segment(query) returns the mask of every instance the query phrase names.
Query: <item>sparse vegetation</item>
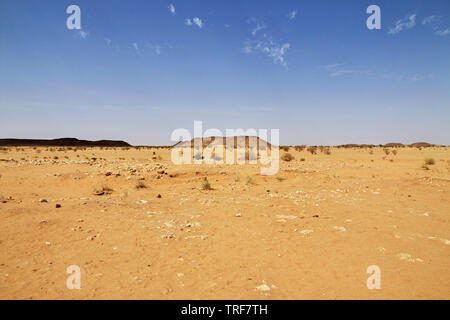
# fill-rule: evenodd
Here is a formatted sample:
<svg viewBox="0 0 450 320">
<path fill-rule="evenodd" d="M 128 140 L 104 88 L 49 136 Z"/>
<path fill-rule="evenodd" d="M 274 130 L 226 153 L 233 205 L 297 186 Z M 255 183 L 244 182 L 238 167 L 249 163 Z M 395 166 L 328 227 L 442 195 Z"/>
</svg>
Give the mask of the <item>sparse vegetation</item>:
<svg viewBox="0 0 450 320">
<path fill-rule="evenodd" d="M 392 149 L 392 154 L 395 155 L 397 155 L 397 151 L 395 148 L 393 151 Z"/>
<path fill-rule="evenodd" d="M 312 155 L 317 154 L 317 147 L 313 146 L 311 146 L 307 148 L 307 151 L 311 153 Z"/>
<path fill-rule="evenodd" d="M 202 190 L 212 190 L 211 184 L 210 183 L 207 178 L 208 177 L 204 177 L 202 181 Z"/>
<path fill-rule="evenodd" d="M 286 153 L 282 155 L 281 159 L 284 161 L 289 162 L 295 159 L 290 153 Z"/>
<path fill-rule="evenodd" d="M 389 155 L 390 154 L 390 150 L 386 148 L 383 149 L 383 150 L 386 155 Z"/>
<path fill-rule="evenodd" d="M 435 160 L 432 158 L 426 158 L 425 161 L 425 165 L 433 165 L 435 164 Z"/>
<path fill-rule="evenodd" d="M 327 155 L 331 155 L 331 151 L 330 148 L 326 147 L 327 148 L 323 148 L 322 151 L 323 153 Z"/>
<path fill-rule="evenodd" d="M 147 188 L 147 186 L 143 180 L 138 180 L 136 184 L 136 189 L 143 189 Z"/>
<path fill-rule="evenodd" d="M 246 177 L 246 184 L 249 185 L 255 185 L 256 183 L 253 178 L 253 177 L 249 175 L 249 176 Z"/>
<path fill-rule="evenodd" d="M 281 182 L 287 179 L 283 177 L 276 177 L 277 180 Z"/>
</svg>

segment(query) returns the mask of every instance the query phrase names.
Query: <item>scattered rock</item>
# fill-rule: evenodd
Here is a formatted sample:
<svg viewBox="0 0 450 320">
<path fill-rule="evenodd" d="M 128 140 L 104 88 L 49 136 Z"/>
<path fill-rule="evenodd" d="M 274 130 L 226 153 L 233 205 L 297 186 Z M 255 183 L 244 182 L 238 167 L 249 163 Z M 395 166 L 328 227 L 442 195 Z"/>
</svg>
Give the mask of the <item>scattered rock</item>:
<svg viewBox="0 0 450 320">
<path fill-rule="evenodd" d="M 341 226 L 334 226 L 333 228 L 338 231 L 342 232 L 346 232 L 346 228 Z"/>
<path fill-rule="evenodd" d="M 264 292 L 267 292 L 271 290 L 269 286 L 268 285 L 264 283 L 264 284 L 261 285 L 256 287 L 256 290 Z"/>
<path fill-rule="evenodd" d="M 56 207 L 57 208 L 61 208 L 62 207 L 61 204 L 56 204 L 55 208 Z"/>
</svg>

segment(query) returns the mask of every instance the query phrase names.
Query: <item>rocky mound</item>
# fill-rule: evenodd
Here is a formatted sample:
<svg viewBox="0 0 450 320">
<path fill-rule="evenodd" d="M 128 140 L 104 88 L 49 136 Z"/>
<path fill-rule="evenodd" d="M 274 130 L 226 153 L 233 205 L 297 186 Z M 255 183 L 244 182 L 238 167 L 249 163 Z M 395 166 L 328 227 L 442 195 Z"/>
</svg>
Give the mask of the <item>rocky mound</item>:
<svg viewBox="0 0 450 320">
<path fill-rule="evenodd" d="M 272 147 L 270 143 L 258 137 L 242 136 L 236 136 L 232 137 L 214 137 L 198 138 L 194 138 L 189 141 L 180 141 L 172 147 L 181 147 L 179 148 L 190 146 L 193 148 L 196 142 L 202 145 L 202 148 L 205 148 L 212 143 L 217 140 L 222 140 L 222 144 L 225 146 L 227 143 L 231 143 L 231 140 L 234 139 L 234 147 L 236 148 L 237 146 L 242 147 L 248 147 L 249 145 L 250 138 L 256 139 L 258 148 L 261 144 L 262 147 L 267 146 L 268 148 Z"/>
</svg>

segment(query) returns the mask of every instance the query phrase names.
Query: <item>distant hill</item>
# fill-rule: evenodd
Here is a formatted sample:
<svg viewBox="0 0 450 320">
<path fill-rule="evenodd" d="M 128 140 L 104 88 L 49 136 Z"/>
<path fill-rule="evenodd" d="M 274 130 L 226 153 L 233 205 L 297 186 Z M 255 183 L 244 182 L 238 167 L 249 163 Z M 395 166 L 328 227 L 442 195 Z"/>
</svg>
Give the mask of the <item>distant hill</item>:
<svg viewBox="0 0 450 320">
<path fill-rule="evenodd" d="M 435 145 L 433 144 L 432 144 L 425 142 L 418 142 L 416 143 L 411 144 L 408 146 L 415 147 L 430 147 Z"/>
<path fill-rule="evenodd" d="M 404 147 L 405 145 L 401 143 L 388 143 L 383 146 L 385 147 Z"/>
<path fill-rule="evenodd" d="M 181 141 L 172 146 L 180 148 L 189 146 L 194 147 L 195 142 L 198 141 L 202 146 L 203 149 L 213 142 L 217 140 L 222 140 L 222 145 L 227 145 L 227 142 L 231 142 L 231 139 L 234 139 L 234 147 L 245 147 L 249 145 L 250 138 L 256 138 L 258 145 L 261 144 L 261 146 L 267 146 L 268 148 L 272 147 L 270 143 L 258 137 L 242 136 L 236 136 L 232 137 L 211 137 L 199 138 L 195 138 L 189 141 Z"/>
<path fill-rule="evenodd" d="M 81 140 L 74 138 L 61 138 L 59 139 L 53 139 L 49 140 L 45 139 L 0 139 L 0 146 L 59 146 L 82 147 L 131 147 L 131 145 L 124 141 L 103 140 L 95 141 Z"/>
</svg>

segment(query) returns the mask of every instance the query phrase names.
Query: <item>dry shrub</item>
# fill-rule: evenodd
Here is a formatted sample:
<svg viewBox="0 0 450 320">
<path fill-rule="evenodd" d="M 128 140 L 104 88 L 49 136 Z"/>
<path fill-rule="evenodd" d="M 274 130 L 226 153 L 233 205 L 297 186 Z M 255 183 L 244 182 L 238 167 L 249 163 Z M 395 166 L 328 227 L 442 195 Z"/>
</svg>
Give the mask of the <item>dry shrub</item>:
<svg viewBox="0 0 450 320">
<path fill-rule="evenodd" d="M 310 147 L 309 148 L 308 146 L 307 151 L 311 153 L 312 155 L 317 154 L 317 147 L 313 146 Z"/>
<path fill-rule="evenodd" d="M 249 175 L 249 176 L 246 177 L 246 184 L 249 185 L 255 185 L 256 183 L 253 178 L 253 177 Z"/>
<path fill-rule="evenodd" d="M 136 185 L 136 189 L 143 189 L 147 188 L 147 186 L 143 180 L 138 180 Z"/>
<path fill-rule="evenodd" d="M 425 161 L 425 165 L 433 165 L 435 164 L 435 160 L 432 158 L 426 158 Z"/>
<path fill-rule="evenodd" d="M 392 151 L 393 155 L 397 155 L 397 150 L 395 149 L 393 150 Z"/>
<path fill-rule="evenodd" d="M 284 147 L 280 147 L 283 151 L 288 152 L 290 148 L 288 147 L 290 146 L 282 146 Z"/>
<path fill-rule="evenodd" d="M 207 178 L 208 177 L 204 177 L 202 181 L 202 189 L 205 190 L 212 190 L 211 184 L 210 183 Z"/>
<path fill-rule="evenodd" d="M 290 153 L 286 153 L 282 155 L 281 159 L 284 161 L 289 162 L 295 159 Z"/>
<path fill-rule="evenodd" d="M 330 148 L 326 147 L 327 148 L 323 148 L 322 151 L 323 153 L 327 155 L 331 155 L 331 151 Z"/>
<path fill-rule="evenodd" d="M 390 150 L 386 148 L 383 149 L 383 150 L 386 155 L 389 155 L 390 154 Z"/>
<path fill-rule="evenodd" d="M 307 147 L 304 145 L 300 145 L 302 146 L 296 146 L 294 147 L 295 151 L 301 152 L 302 151 Z"/>
</svg>

